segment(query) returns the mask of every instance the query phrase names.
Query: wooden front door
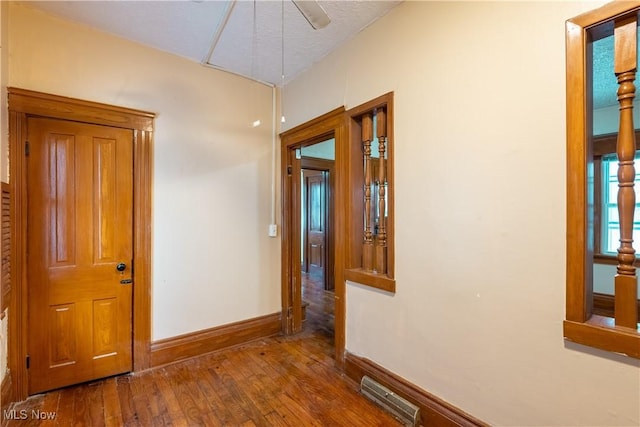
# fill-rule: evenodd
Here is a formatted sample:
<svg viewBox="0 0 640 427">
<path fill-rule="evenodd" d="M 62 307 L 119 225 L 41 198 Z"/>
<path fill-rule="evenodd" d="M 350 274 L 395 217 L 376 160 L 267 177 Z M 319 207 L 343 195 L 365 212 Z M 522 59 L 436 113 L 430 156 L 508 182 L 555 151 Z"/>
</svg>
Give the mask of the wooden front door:
<svg viewBox="0 0 640 427">
<path fill-rule="evenodd" d="M 27 220 L 28 326 L 28 393 L 32 394 L 132 370 L 132 263 L 133 255 L 133 134 L 131 130 L 52 119 L 28 118 L 27 190 L 28 216 Z"/>
</svg>

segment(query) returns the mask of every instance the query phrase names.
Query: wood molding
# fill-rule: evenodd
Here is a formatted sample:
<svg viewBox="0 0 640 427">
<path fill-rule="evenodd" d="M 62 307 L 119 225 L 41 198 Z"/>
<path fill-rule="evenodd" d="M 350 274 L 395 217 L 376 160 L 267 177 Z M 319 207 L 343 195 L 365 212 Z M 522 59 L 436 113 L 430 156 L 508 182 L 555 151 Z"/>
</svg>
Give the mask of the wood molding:
<svg viewBox="0 0 640 427">
<path fill-rule="evenodd" d="M 208 329 L 156 341 L 151 344 L 151 354 L 150 359 L 151 367 L 155 367 L 202 355 L 214 351 L 245 343 L 257 339 L 272 336 L 281 332 L 281 312 L 269 315 L 263 316 Z"/>
<path fill-rule="evenodd" d="M 360 284 L 365 284 L 390 293 L 395 293 L 396 289 L 396 284 L 395 279 L 389 277 L 385 274 L 381 274 L 365 271 L 359 268 L 345 270 L 345 279 Z"/>
<path fill-rule="evenodd" d="M 595 314 L 586 322 L 577 322 L 566 320 L 563 323 L 563 330 L 566 340 L 580 344 L 593 347 L 607 351 L 626 355 L 640 360 L 640 334 L 630 328 L 620 327 L 616 327 L 613 318 L 606 316 L 600 316 Z"/>
<path fill-rule="evenodd" d="M 11 87 L 7 89 L 12 97 L 10 102 L 12 111 L 37 116 L 77 121 L 94 124 L 146 131 L 153 131 L 153 120 L 155 116 L 153 113 L 138 110 L 71 98 Z"/>
<path fill-rule="evenodd" d="M 281 139 L 305 141 L 305 145 L 311 145 L 317 142 L 321 142 L 325 139 L 324 137 L 332 131 L 325 126 L 327 121 L 331 121 L 338 117 L 341 119 L 345 110 L 343 106 L 335 108 L 335 109 L 286 131 L 280 134 Z M 318 133 L 317 128 L 327 129 L 322 133 Z"/>
<path fill-rule="evenodd" d="M 594 292 L 593 295 L 593 314 L 609 317 L 613 317 L 614 313 L 615 299 L 613 295 L 606 294 Z M 637 304 L 639 313 L 640 311 L 640 300 L 638 300 Z"/>
<path fill-rule="evenodd" d="M 13 387 L 11 375 L 11 371 L 7 371 L 0 385 L 0 412 L 3 416 L 5 410 L 8 410 L 11 403 L 15 402 L 13 391 Z M 0 418 L 0 425 L 4 425 L 3 420 L 4 422 L 4 417 Z"/>
<path fill-rule="evenodd" d="M 615 255 L 608 255 L 598 254 L 594 253 L 593 258 L 593 264 L 613 265 L 617 265 L 618 263 L 617 259 Z M 640 268 L 640 258 L 636 256 L 636 259 L 634 263 L 636 267 Z"/>
<path fill-rule="evenodd" d="M 443 400 L 420 388 L 370 360 L 351 354 L 347 352 L 345 358 L 345 371 L 348 376 L 359 384 L 363 376 L 366 375 L 390 389 L 400 396 L 408 400 L 420 408 L 421 421 L 420 425 L 437 427 L 462 426 L 468 427 L 477 426 L 488 426 L 488 425 Z"/>
<path fill-rule="evenodd" d="M 0 293 L 0 319 L 4 318 L 6 309 L 9 305 L 11 294 L 11 275 L 12 271 L 11 252 L 12 243 L 11 238 L 11 195 L 10 188 L 8 183 L 2 182 L 1 187 L 2 198 L 1 219 L 1 264 Z"/>
<path fill-rule="evenodd" d="M 133 302 L 133 370 L 140 371 L 150 367 L 151 315 L 151 260 L 153 165 L 153 139 L 154 117 L 153 113 L 16 88 L 8 88 L 10 177 L 12 228 L 12 290 L 9 305 L 9 343 L 8 356 L 15 399 L 20 400 L 27 398 L 27 371 L 25 365 L 27 350 L 27 310 L 28 294 L 26 249 L 27 235 L 27 206 L 26 163 L 23 147 L 27 137 L 27 122 L 29 117 L 35 116 L 131 129 L 134 135 L 134 224 L 133 243 L 134 247 Z"/>
<path fill-rule="evenodd" d="M 134 214 L 133 218 L 134 234 L 134 275 L 133 279 L 135 284 L 133 291 L 133 366 L 134 372 L 150 368 L 151 319 L 151 265 L 152 243 L 153 167 L 153 131 L 138 129 L 134 129 Z"/>
<path fill-rule="evenodd" d="M 608 154 L 612 154 L 616 153 L 617 139 L 617 133 L 607 134 L 597 135 L 593 137 L 593 156 L 600 156 Z M 640 150 L 640 129 L 635 130 L 636 150 Z"/>
</svg>

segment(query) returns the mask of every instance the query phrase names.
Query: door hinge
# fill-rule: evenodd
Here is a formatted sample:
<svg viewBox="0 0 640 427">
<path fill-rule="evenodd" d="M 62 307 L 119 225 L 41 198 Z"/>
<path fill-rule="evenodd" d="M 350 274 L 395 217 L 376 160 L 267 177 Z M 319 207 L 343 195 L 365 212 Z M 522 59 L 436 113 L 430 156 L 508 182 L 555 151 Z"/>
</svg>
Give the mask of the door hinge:
<svg viewBox="0 0 640 427">
<path fill-rule="evenodd" d="M 292 307 L 288 307 L 287 310 L 287 319 L 291 319 L 293 315 L 293 312 Z"/>
<path fill-rule="evenodd" d="M 288 165 L 290 166 L 287 166 L 287 172 L 288 176 L 291 176 L 292 174 L 292 166 Z"/>
<path fill-rule="evenodd" d="M 25 141 L 25 156 L 29 156 L 30 148 L 30 146 L 29 141 Z"/>
<path fill-rule="evenodd" d="M 30 367 L 30 357 L 28 354 L 26 357 L 26 369 L 29 369 Z"/>
</svg>

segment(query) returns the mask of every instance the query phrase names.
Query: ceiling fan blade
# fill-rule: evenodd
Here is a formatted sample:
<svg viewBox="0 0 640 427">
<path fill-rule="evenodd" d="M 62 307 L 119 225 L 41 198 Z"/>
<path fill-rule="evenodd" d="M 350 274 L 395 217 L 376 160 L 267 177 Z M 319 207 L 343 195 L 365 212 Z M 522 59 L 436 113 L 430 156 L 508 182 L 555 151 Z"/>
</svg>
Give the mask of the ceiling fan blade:
<svg viewBox="0 0 640 427">
<path fill-rule="evenodd" d="M 324 10 L 317 1 L 313 0 L 291 0 L 314 29 L 321 29 L 327 26 L 331 21 L 329 17 Z"/>
</svg>

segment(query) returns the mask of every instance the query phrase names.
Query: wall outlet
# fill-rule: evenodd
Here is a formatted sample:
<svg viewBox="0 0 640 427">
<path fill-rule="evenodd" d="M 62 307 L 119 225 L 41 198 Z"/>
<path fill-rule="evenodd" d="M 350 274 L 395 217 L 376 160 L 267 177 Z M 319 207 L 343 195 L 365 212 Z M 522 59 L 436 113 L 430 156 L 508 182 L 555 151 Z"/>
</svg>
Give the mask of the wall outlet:
<svg viewBox="0 0 640 427">
<path fill-rule="evenodd" d="M 268 233 L 269 237 L 276 237 L 278 229 L 277 224 L 270 224 Z"/>
</svg>

